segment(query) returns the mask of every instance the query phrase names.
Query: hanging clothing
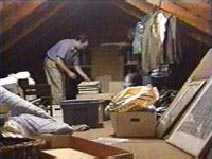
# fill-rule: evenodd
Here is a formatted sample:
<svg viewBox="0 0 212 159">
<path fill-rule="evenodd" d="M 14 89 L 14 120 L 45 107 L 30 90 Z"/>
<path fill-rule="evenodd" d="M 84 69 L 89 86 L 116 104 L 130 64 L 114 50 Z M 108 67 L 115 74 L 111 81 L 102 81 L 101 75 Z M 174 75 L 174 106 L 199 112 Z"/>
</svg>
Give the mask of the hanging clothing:
<svg viewBox="0 0 212 159">
<path fill-rule="evenodd" d="M 160 37 L 160 33 L 158 29 L 157 17 L 158 13 L 156 13 L 151 16 L 151 18 L 146 22 L 145 26 L 143 43 L 142 48 L 143 52 L 142 53 L 142 68 L 145 74 L 147 74 L 153 70 L 154 69 L 158 68 L 160 64 L 161 56 L 163 52 L 163 47 L 162 42 Z"/>
<path fill-rule="evenodd" d="M 158 13 L 153 14 L 149 20 L 145 23 L 144 38 L 142 42 L 142 68 L 145 74 L 149 74 L 150 73 L 154 70 L 160 70 L 161 67 L 164 68 L 163 65 L 170 65 L 179 62 L 180 60 L 179 50 L 178 47 L 180 48 L 177 37 L 177 22 L 176 18 L 162 12 L 158 12 Z"/>
<path fill-rule="evenodd" d="M 182 33 L 180 33 L 181 30 L 176 17 L 174 16 L 173 16 L 167 21 L 166 28 L 165 39 L 164 44 L 165 58 L 166 63 L 173 64 L 177 63 L 178 65 L 182 59 L 182 46 L 181 41 L 182 43 L 181 36 Z"/>
<path fill-rule="evenodd" d="M 137 24 L 135 30 L 135 34 L 134 39 L 132 43 L 132 53 L 135 54 L 141 54 L 142 52 L 142 43 L 144 35 L 143 36 L 144 32 L 144 27 L 145 27 L 144 25 L 147 20 L 148 20 L 149 16 L 146 16 L 142 17 L 140 21 Z"/>
<path fill-rule="evenodd" d="M 142 50 L 142 46 L 143 32 L 144 27 L 142 23 L 140 22 L 139 21 L 136 27 L 135 35 L 133 43 L 132 42 L 133 48 L 133 54 L 141 54 Z"/>
</svg>

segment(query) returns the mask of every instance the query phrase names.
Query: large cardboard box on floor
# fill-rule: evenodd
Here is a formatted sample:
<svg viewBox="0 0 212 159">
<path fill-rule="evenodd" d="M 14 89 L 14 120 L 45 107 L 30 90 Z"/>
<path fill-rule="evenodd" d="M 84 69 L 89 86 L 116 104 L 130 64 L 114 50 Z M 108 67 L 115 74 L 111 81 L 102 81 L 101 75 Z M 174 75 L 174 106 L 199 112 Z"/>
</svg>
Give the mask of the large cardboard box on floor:
<svg viewBox="0 0 212 159">
<path fill-rule="evenodd" d="M 155 112 L 147 111 L 138 111 L 134 112 L 111 112 L 110 115 L 114 131 L 114 135 L 118 137 L 143 137 L 152 138 L 156 136 L 156 127 L 157 123 L 156 114 Z"/>
<path fill-rule="evenodd" d="M 45 135 L 38 138 L 44 139 L 47 141 L 48 145 L 45 150 L 42 151 L 41 155 L 41 159 L 71 159 L 69 158 L 78 159 L 128 159 L 134 159 L 133 154 L 126 151 L 122 149 L 110 146 L 105 145 L 91 141 L 87 140 L 81 138 L 73 137 L 70 135 Z"/>
</svg>

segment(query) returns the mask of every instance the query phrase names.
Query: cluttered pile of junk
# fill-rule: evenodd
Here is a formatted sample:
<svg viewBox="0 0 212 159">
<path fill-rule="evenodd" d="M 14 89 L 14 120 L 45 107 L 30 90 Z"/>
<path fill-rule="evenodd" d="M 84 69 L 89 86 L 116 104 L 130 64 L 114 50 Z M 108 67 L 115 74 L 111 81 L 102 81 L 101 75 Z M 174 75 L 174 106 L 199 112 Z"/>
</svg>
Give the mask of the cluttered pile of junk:
<svg viewBox="0 0 212 159">
<path fill-rule="evenodd" d="M 92 141 L 73 136 L 74 128 L 64 122 L 59 122 L 49 115 L 46 111 L 32 103 L 23 99 L 18 95 L 10 91 L 16 84 L 17 80 L 11 80 L 11 76 L 7 77 L 7 80 L 3 79 L 4 87 L 0 86 L 1 118 L 1 124 L 0 157 L 3 159 L 40 159 L 46 159 L 53 158 L 62 159 L 71 157 L 83 159 L 108 158 L 134 159 L 132 152 L 110 145 L 114 142 L 133 142 L 127 138 L 142 138 L 146 139 L 153 138 L 158 140 L 164 138 L 166 142 L 179 148 L 185 152 L 197 157 L 210 159 L 211 155 L 210 141 L 212 137 L 211 131 L 210 118 L 212 114 L 210 107 L 211 100 L 212 82 L 211 78 L 212 72 L 210 68 L 212 59 L 212 49 L 207 54 L 201 61 L 188 80 L 178 92 L 172 90 L 160 91 L 155 87 L 150 84 L 143 86 L 128 87 L 113 96 L 110 102 L 105 108 L 105 112 L 109 113 L 114 133 L 116 139 L 103 138 Z M 64 101 L 62 105 L 68 110 L 67 105 L 72 106 L 84 106 L 79 109 L 68 111 L 77 113 L 86 107 L 101 105 L 100 101 L 93 100 L 84 102 L 70 101 Z M 87 118 L 92 124 L 96 124 L 97 120 L 91 120 L 96 114 L 91 115 Z M 92 111 L 87 111 L 87 113 L 97 113 L 99 116 L 99 107 L 95 107 Z M 18 74 L 24 74 L 33 83 L 29 73 L 22 72 Z M 77 119 L 83 121 L 82 116 Z M 64 117 L 73 120 L 69 116 Z M 6 84 L 9 80 L 11 84 Z"/>
<path fill-rule="evenodd" d="M 25 81 L 29 82 L 31 87 L 35 89 L 36 85 L 29 72 L 20 72 L 16 74 L 12 74 L 7 77 L 0 79 L 1 86 L 0 87 L 0 101 L 1 105 L 0 110 L 0 159 L 29 159 L 70 158 L 70 157 L 82 159 L 107 158 L 118 156 L 122 158 L 132 158 L 133 154 L 122 149 L 99 143 L 72 136 L 75 128 L 61 121 L 57 120 L 50 115 L 47 109 L 44 109 L 43 104 L 40 99 L 34 96 L 29 96 L 26 100 L 20 92 L 23 92 L 19 85 Z M 34 90 L 30 88 L 30 92 Z M 94 110 L 99 109 L 95 107 Z M 77 105 L 83 105 L 81 103 Z M 94 105 L 96 105 L 95 101 Z"/>
<path fill-rule="evenodd" d="M 211 143 L 212 137 L 212 126 L 211 121 L 212 111 L 211 107 L 212 75 L 212 50 L 209 51 L 180 90 L 167 89 L 165 86 L 173 72 L 172 68 L 175 64 L 179 64 L 182 59 L 180 33 L 179 34 L 178 22 L 175 16 L 162 12 L 158 12 L 150 16 L 145 17 L 137 24 L 132 42 L 132 47 L 130 52 L 141 58 L 140 65 L 142 69 L 143 79 L 142 85 L 137 85 L 132 82 L 125 85 L 126 88 L 111 97 L 109 104 L 105 105 L 101 100 L 80 100 L 63 101 L 61 105 L 64 115 L 64 122 L 60 122 L 46 112 L 53 108 L 43 109 L 40 103 L 40 99 L 28 100 L 23 99 L 18 92 L 20 83 L 27 79 L 31 86 L 35 85 L 34 81 L 31 77 L 29 72 L 22 72 L 12 75 L 0 80 L 0 131 L 0 159 L 63 159 L 67 158 L 82 159 L 101 159 L 105 158 L 122 159 L 134 159 L 134 153 L 117 147 L 95 141 L 91 141 L 72 136 L 75 130 L 86 130 L 95 127 L 99 122 L 99 117 L 103 118 L 109 114 L 114 134 L 116 138 L 145 138 L 164 139 L 168 143 L 195 157 L 201 158 L 210 159 L 212 155 Z M 98 82 L 91 82 L 81 83 L 79 86 L 82 92 L 94 91 L 94 95 L 99 92 L 100 83 Z M 81 124 L 81 127 L 74 127 L 73 125 Z"/>
</svg>

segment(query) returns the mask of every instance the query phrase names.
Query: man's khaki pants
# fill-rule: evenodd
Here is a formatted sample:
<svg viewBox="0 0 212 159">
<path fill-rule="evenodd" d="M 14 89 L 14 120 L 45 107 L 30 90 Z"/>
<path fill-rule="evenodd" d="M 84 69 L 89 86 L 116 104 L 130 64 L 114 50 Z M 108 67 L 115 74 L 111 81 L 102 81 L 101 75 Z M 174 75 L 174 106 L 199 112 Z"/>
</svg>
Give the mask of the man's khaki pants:
<svg viewBox="0 0 212 159">
<path fill-rule="evenodd" d="M 53 60 L 47 58 L 45 61 L 45 65 L 44 65 L 48 83 L 51 85 L 51 89 L 53 98 L 53 104 L 59 105 L 61 101 L 65 100 L 66 99 L 65 90 L 65 74 L 60 71 L 56 64 Z"/>
</svg>

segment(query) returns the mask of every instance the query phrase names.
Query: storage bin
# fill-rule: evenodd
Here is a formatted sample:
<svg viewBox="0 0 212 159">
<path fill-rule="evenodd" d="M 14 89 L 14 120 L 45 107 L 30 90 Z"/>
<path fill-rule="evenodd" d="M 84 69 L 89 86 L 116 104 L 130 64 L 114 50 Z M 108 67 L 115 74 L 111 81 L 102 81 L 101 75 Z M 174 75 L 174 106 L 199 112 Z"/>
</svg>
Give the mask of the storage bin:
<svg viewBox="0 0 212 159">
<path fill-rule="evenodd" d="M 98 127 L 102 121 L 103 113 L 103 111 L 100 111 L 103 104 L 103 101 L 95 100 L 67 100 L 62 102 L 61 103 L 61 108 L 63 109 L 64 121 L 64 122 L 69 124 L 71 125 L 75 125 L 86 124 L 91 127 Z"/>
</svg>

